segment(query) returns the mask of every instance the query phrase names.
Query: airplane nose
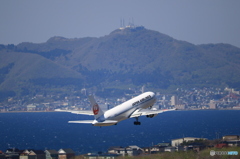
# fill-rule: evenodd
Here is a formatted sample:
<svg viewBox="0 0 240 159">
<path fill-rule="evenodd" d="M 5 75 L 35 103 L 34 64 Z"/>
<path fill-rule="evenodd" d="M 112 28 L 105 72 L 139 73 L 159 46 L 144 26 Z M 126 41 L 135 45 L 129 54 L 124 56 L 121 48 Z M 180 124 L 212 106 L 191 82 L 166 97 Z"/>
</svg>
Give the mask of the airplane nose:
<svg viewBox="0 0 240 159">
<path fill-rule="evenodd" d="M 155 93 L 153 92 L 151 92 L 151 96 L 154 98 L 155 97 Z"/>
</svg>

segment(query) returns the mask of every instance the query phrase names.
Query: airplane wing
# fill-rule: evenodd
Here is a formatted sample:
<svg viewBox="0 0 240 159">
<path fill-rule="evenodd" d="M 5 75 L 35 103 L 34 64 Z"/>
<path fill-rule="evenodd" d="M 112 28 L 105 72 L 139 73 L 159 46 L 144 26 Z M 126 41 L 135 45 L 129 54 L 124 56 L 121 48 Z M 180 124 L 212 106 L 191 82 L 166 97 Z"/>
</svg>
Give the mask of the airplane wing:
<svg viewBox="0 0 240 159">
<path fill-rule="evenodd" d="M 77 110 L 67 110 L 55 109 L 55 111 L 62 112 L 69 112 L 75 114 L 88 115 L 94 115 L 92 111 L 90 110 L 79 111 Z"/>
<path fill-rule="evenodd" d="M 69 111 L 74 114 L 88 115 L 94 115 L 92 111 L 90 109 L 89 111 L 88 110 L 84 111 Z"/>
<path fill-rule="evenodd" d="M 130 117 L 131 118 L 138 117 L 142 116 L 153 117 L 159 114 L 160 113 L 166 112 L 169 111 L 173 111 L 177 109 L 169 109 L 157 110 L 143 109 L 138 109 L 132 113 Z"/>
<path fill-rule="evenodd" d="M 98 122 L 94 120 L 82 120 L 78 121 L 68 121 L 68 123 L 76 123 L 89 124 L 93 124 L 95 126 L 107 126 L 114 125 L 118 123 L 118 121 L 112 120 L 106 120 L 102 122 Z"/>
<path fill-rule="evenodd" d="M 83 120 L 81 121 L 68 121 L 68 123 L 79 123 L 92 124 L 93 122 L 93 120 Z"/>
</svg>

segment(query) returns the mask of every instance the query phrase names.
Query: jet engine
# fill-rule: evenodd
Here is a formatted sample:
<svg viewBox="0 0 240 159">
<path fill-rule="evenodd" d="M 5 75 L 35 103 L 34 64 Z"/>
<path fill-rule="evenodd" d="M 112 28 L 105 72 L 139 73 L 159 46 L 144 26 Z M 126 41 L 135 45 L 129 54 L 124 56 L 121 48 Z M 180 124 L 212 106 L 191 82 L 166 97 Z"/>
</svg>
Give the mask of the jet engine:
<svg viewBox="0 0 240 159">
<path fill-rule="evenodd" d="M 146 115 L 147 118 L 152 118 L 158 115 L 159 114 L 149 114 L 151 115 Z"/>
</svg>

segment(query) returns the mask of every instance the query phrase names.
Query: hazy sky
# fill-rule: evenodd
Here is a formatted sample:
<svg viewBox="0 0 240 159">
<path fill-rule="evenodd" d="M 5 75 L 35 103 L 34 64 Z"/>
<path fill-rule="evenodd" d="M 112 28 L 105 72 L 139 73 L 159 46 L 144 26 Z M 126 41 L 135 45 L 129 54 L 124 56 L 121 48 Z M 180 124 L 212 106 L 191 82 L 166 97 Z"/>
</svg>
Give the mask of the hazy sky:
<svg viewBox="0 0 240 159">
<path fill-rule="evenodd" d="M 0 0 L 0 44 L 17 44 L 21 42 L 32 42 L 37 43 L 46 42 L 50 37 L 57 36 L 62 36 L 68 38 L 93 37 L 100 37 L 108 34 L 112 31 L 120 27 L 120 18 L 125 19 L 125 24 L 128 24 L 129 20 L 133 18 L 135 25 L 142 25 L 148 29 L 155 30 L 168 35 L 176 39 L 187 41 L 194 44 L 217 43 L 228 43 L 240 47 L 240 0 L 152 0 L 49 0 L 41 0 L 37 1 L 27 0 Z"/>
</svg>

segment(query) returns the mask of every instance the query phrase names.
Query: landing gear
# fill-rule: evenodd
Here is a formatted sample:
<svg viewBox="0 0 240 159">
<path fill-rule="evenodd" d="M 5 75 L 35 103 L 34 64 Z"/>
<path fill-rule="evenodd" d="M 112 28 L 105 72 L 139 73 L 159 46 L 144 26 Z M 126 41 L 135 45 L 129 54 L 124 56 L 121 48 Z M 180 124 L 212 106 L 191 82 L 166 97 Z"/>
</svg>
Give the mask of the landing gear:
<svg viewBox="0 0 240 159">
<path fill-rule="evenodd" d="M 134 125 L 141 125 L 141 122 L 138 121 L 138 117 L 136 117 L 136 122 L 135 120 Z"/>
<path fill-rule="evenodd" d="M 136 121 L 135 120 L 134 125 L 141 125 L 141 122 Z"/>
</svg>

